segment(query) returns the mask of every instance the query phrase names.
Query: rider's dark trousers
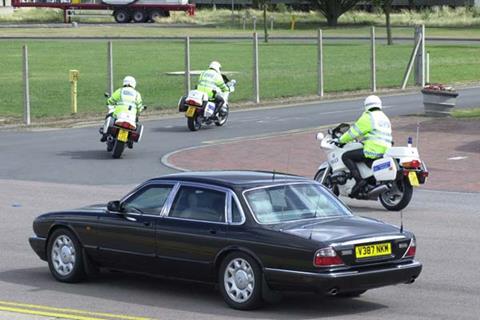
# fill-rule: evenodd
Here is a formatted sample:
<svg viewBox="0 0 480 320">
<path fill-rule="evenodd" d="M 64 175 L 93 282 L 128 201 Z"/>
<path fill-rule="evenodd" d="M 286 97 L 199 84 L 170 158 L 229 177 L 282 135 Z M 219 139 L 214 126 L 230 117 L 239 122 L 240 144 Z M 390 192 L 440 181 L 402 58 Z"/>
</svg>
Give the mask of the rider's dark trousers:
<svg viewBox="0 0 480 320">
<path fill-rule="evenodd" d="M 356 182 L 359 183 L 362 179 L 360 173 L 356 164 L 356 162 L 364 162 L 366 159 L 364 155 L 363 149 L 359 149 L 357 150 L 353 150 L 345 152 L 342 156 L 342 160 L 347 167 L 351 173 Z"/>
</svg>

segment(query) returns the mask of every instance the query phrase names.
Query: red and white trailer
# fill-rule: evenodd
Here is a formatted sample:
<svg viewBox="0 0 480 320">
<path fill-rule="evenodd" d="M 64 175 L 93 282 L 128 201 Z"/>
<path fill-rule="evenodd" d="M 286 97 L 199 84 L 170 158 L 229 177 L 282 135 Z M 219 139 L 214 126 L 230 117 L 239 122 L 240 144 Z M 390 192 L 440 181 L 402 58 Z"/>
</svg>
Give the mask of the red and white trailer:
<svg viewBox="0 0 480 320">
<path fill-rule="evenodd" d="M 16 8 L 26 7 L 33 8 L 49 8 L 62 9 L 64 13 L 64 22 L 69 22 L 69 12 L 75 12 L 75 10 L 113 10 L 112 14 L 117 23 L 127 23 L 132 21 L 137 23 L 146 22 L 161 17 L 166 17 L 170 15 L 170 11 L 184 11 L 190 15 L 194 15 L 195 9 L 195 4 L 188 4 L 188 0 L 86 0 L 87 2 L 83 2 L 84 0 L 12 0 L 12 6 Z"/>
</svg>

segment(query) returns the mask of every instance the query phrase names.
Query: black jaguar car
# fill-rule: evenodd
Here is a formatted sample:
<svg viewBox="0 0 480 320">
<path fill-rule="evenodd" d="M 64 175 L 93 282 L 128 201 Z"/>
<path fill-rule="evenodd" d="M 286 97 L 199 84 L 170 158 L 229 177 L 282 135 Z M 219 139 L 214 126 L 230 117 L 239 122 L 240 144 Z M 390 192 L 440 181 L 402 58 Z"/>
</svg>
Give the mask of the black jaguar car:
<svg viewBox="0 0 480 320">
<path fill-rule="evenodd" d="M 309 291 L 332 295 L 357 296 L 372 288 L 413 282 L 420 274 L 422 265 L 414 259 L 416 246 L 414 234 L 380 221 L 356 216 L 332 194 L 317 182 L 301 177 L 268 172 L 231 171 L 178 173 L 148 180 L 119 201 L 112 201 L 105 205 L 95 205 L 79 209 L 43 214 L 33 222 L 35 236 L 30 238 L 30 244 L 39 257 L 47 262 L 54 279 L 65 282 L 78 282 L 93 270 L 111 269 L 208 282 L 217 284 L 227 304 L 236 309 L 251 309 L 259 306 L 268 295 L 280 290 Z"/>
</svg>

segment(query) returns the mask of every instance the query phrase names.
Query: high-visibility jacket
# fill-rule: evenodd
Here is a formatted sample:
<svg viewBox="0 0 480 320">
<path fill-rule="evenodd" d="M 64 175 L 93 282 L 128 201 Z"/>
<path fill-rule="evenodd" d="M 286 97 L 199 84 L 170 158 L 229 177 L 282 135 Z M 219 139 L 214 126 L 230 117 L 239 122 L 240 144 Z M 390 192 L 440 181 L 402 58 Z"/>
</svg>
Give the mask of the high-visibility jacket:
<svg viewBox="0 0 480 320">
<path fill-rule="evenodd" d="M 116 105 L 114 113 L 121 112 L 125 109 L 136 112 L 135 113 L 143 111 L 143 104 L 142 99 L 140 93 L 133 88 L 128 86 L 117 89 L 107 101 L 108 105 Z"/>
<path fill-rule="evenodd" d="M 218 91 L 225 92 L 231 91 L 225 83 L 220 73 L 212 69 L 209 69 L 201 73 L 197 87 L 197 90 L 207 93 L 209 99 L 213 99 L 214 97 L 213 91 L 220 92 Z"/>
<path fill-rule="evenodd" d="M 392 146 L 392 133 L 390 120 L 388 118 L 381 110 L 377 110 L 373 111 L 365 111 L 362 115 L 350 128 L 347 132 L 342 135 L 339 139 L 340 143 L 347 143 L 356 139 L 361 141 L 364 145 L 364 154 L 366 158 L 373 158 L 373 159 L 381 157 L 386 151 L 386 150 Z"/>
</svg>

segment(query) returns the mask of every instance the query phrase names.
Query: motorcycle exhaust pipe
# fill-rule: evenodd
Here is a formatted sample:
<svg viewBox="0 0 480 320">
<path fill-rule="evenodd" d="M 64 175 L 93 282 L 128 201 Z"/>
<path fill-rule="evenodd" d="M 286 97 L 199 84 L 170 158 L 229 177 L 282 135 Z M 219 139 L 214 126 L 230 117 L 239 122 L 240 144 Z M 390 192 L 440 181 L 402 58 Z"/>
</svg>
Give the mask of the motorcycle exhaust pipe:
<svg viewBox="0 0 480 320">
<path fill-rule="evenodd" d="M 381 185 L 376 187 L 370 191 L 369 191 L 367 195 L 369 199 L 375 199 L 382 193 L 390 189 L 389 188 L 389 187 L 385 185 Z"/>
<path fill-rule="evenodd" d="M 109 142 L 112 142 L 114 139 L 110 134 L 107 138 L 108 143 Z"/>
</svg>

